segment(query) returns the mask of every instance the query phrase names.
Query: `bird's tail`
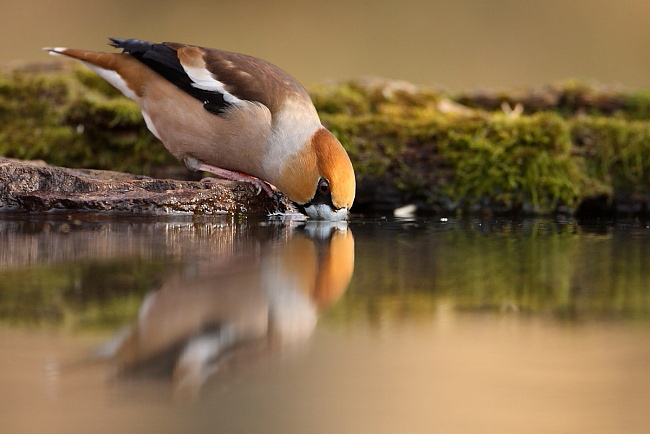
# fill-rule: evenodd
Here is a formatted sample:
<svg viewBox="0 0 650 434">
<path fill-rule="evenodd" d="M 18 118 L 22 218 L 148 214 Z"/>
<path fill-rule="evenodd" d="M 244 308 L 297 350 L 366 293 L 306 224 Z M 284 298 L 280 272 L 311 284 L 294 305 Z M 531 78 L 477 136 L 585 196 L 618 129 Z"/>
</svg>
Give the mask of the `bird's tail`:
<svg viewBox="0 0 650 434">
<path fill-rule="evenodd" d="M 136 99 L 137 91 L 142 88 L 142 79 L 144 74 L 140 73 L 144 67 L 141 63 L 128 54 L 116 53 L 106 53 L 72 49 L 61 47 L 47 47 L 42 49 L 49 52 L 52 55 L 61 55 L 79 60 L 119 90 L 126 96 L 132 99 Z"/>
<path fill-rule="evenodd" d="M 46 47 L 42 49 L 47 51 L 52 55 L 60 55 L 80 60 L 105 69 L 115 69 L 110 67 L 112 67 L 114 63 L 113 54 L 80 50 L 61 47 Z"/>
</svg>

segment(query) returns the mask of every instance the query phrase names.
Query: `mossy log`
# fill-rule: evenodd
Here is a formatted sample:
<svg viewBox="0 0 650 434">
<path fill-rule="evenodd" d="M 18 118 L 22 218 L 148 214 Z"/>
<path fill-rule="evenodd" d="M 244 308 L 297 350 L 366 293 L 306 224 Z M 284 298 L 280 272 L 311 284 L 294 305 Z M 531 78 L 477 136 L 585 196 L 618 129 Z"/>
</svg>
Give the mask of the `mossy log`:
<svg viewBox="0 0 650 434">
<path fill-rule="evenodd" d="M 498 93 L 480 92 L 453 95 L 421 88 L 405 83 L 366 79 L 312 89 L 312 96 L 324 122 L 340 139 L 352 157 L 358 176 L 358 205 L 378 207 L 415 202 L 422 209 L 445 213 L 456 212 L 522 214 L 581 213 L 586 216 L 625 214 L 648 214 L 650 198 L 650 94 L 636 93 L 591 85 L 570 83 L 545 88 Z"/>
<path fill-rule="evenodd" d="M 325 125 L 338 137 L 350 155 L 357 173 L 358 187 L 355 211 L 390 209 L 413 202 L 420 210 L 441 213 L 496 213 L 521 214 L 580 213 L 591 216 L 618 213 L 639 215 L 650 214 L 650 93 L 581 83 L 569 82 L 538 89 L 452 94 L 400 82 L 380 80 L 360 80 L 322 85 L 311 89 L 311 95 Z M 137 106 L 90 71 L 65 63 L 0 71 L 0 156 L 24 159 L 40 159 L 58 166 L 114 170 L 152 176 L 192 177 L 147 130 Z"/>
</svg>

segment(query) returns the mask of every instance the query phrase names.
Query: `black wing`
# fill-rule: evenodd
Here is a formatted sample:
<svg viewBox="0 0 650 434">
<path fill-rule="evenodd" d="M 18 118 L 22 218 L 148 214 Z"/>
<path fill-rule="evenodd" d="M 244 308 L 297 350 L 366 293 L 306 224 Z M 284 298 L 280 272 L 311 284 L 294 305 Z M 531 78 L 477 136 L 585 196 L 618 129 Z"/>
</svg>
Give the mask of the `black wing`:
<svg viewBox="0 0 650 434">
<path fill-rule="evenodd" d="M 129 54 L 150 68 L 176 86 L 198 100 L 202 102 L 206 110 L 217 115 L 223 113 L 231 104 L 225 101 L 223 94 L 215 91 L 209 91 L 197 88 L 192 85 L 192 81 L 183 68 L 178 58 L 175 50 L 165 45 L 132 39 L 108 38 L 112 41 L 111 45 L 117 48 L 122 48 L 124 53 Z"/>
</svg>

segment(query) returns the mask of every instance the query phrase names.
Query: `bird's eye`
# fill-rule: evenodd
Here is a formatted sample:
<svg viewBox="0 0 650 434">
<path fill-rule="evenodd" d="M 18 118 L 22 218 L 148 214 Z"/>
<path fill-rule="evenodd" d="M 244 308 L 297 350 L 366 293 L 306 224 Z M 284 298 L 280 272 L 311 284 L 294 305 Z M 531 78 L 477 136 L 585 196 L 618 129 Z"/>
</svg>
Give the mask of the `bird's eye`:
<svg viewBox="0 0 650 434">
<path fill-rule="evenodd" d="M 330 187 L 329 182 L 325 179 L 321 179 L 318 184 L 317 189 L 318 192 L 323 195 L 326 195 L 330 193 Z"/>
</svg>

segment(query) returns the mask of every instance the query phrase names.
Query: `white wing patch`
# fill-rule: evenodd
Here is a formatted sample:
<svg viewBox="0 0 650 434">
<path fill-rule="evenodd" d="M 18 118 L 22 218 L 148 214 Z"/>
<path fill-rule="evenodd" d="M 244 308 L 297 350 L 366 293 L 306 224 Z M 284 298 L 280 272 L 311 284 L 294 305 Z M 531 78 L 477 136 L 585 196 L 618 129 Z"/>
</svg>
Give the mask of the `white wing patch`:
<svg viewBox="0 0 650 434">
<path fill-rule="evenodd" d="M 235 104 L 240 104 L 245 102 L 225 90 L 225 84 L 215 79 L 209 71 L 204 67 L 193 67 L 182 65 L 185 71 L 191 79 L 193 81 L 192 86 L 203 90 L 219 92 L 223 95 L 224 101 Z"/>
</svg>

